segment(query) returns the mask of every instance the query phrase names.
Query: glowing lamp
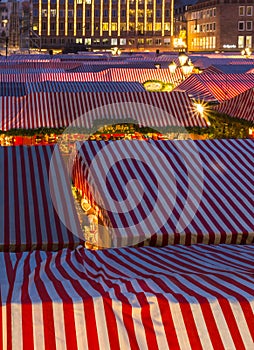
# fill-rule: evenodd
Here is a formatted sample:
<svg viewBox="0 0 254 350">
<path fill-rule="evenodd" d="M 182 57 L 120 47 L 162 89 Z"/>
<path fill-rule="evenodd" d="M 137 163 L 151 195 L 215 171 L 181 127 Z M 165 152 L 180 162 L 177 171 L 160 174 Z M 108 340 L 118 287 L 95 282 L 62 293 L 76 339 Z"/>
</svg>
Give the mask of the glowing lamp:
<svg viewBox="0 0 254 350">
<path fill-rule="evenodd" d="M 169 65 L 168 67 L 170 71 L 171 74 L 174 74 L 176 70 L 177 66 L 175 62 L 173 60 Z"/>
<path fill-rule="evenodd" d="M 184 52 L 180 52 L 179 55 L 178 59 L 179 58 L 180 65 L 183 66 L 187 61 L 188 57 Z"/>
</svg>

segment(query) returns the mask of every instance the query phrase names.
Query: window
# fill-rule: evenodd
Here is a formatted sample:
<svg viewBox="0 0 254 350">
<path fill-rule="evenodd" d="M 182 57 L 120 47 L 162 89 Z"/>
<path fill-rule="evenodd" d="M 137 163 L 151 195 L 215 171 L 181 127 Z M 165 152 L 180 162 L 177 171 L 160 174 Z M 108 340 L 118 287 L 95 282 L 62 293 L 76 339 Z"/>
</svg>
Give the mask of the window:
<svg viewBox="0 0 254 350">
<path fill-rule="evenodd" d="M 161 45 L 161 39 L 157 38 L 155 40 L 155 45 Z"/>
<path fill-rule="evenodd" d="M 56 9 L 51 9 L 50 12 L 50 16 L 52 17 L 56 17 Z"/>
<path fill-rule="evenodd" d="M 78 18 L 82 17 L 82 9 L 78 9 L 77 12 L 77 17 L 80 17 Z"/>
<path fill-rule="evenodd" d="M 95 9 L 95 17 L 99 17 L 100 15 L 100 11 L 97 9 Z"/>
<path fill-rule="evenodd" d="M 121 16 L 124 17 L 126 17 L 126 10 L 122 10 L 121 12 Z"/>
<path fill-rule="evenodd" d="M 120 45 L 126 45 L 126 39 L 124 38 L 120 38 Z"/>
<path fill-rule="evenodd" d="M 64 29 L 64 22 L 60 22 L 60 26 L 59 24 L 60 31 L 63 31 Z"/>
<path fill-rule="evenodd" d="M 246 36 L 246 47 L 251 48 L 252 48 L 252 36 Z"/>
<path fill-rule="evenodd" d="M 68 10 L 68 17 L 71 17 L 72 19 L 73 15 L 73 10 Z"/>
<path fill-rule="evenodd" d="M 112 12 L 112 16 L 113 18 L 117 17 L 117 13 L 116 9 L 113 9 Z"/>
<path fill-rule="evenodd" d="M 238 36 L 238 48 L 244 48 L 244 36 Z"/>
<path fill-rule="evenodd" d="M 42 22 L 42 30 L 46 30 L 46 22 Z"/>
<path fill-rule="evenodd" d="M 91 0 L 86 0 L 85 3 L 89 5 L 90 3 L 91 5 Z"/>
<path fill-rule="evenodd" d="M 213 17 L 216 17 L 216 8 L 213 8 Z"/>
<path fill-rule="evenodd" d="M 83 1 L 81 0 L 77 0 L 77 4 L 82 4 Z"/>
<path fill-rule="evenodd" d="M 246 21 L 246 31 L 252 31 L 252 21 Z"/>
<path fill-rule="evenodd" d="M 111 27 L 112 31 L 117 31 L 117 23 L 112 23 Z"/>
<path fill-rule="evenodd" d="M 102 30 L 104 31 L 108 31 L 108 22 L 104 22 L 102 25 Z"/>
<path fill-rule="evenodd" d="M 81 31 L 80 30 L 82 29 L 82 25 L 79 21 L 77 24 L 77 30 Z"/>
<path fill-rule="evenodd" d="M 244 16 L 245 14 L 245 6 L 239 6 L 239 16 Z"/>
<path fill-rule="evenodd" d="M 244 21 L 239 21 L 238 24 L 238 31 L 243 31 L 244 29 Z"/>
<path fill-rule="evenodd" d="M 64 10 L 60 10 L 59 12 L 59 16 L 63 18 L 64 16 Z"/>
<path fill-rule="evenodd" d="M 253 6 L 247 6 L 246 11 L 246 15 L 248 16 L 252 16 L 253 14 Z"/>
<path fill-rule="evenodd" d="M 156 11 L 156 17 L 159 18 L 161 17 L 161 12 L 158 8 Z"/>
<path fill-rule="evenodd" d="M 216 29 L 216 23 L 213 23 L 213 31 L 217 30 Z"/>
<path fill-rule="evenodd" d="M 84 40 L 84 44 L 87 45 L 91 45 L 91 38 L 85 38 Z"/>
<path fill-rule="evenodd" d="M 105 38 L 102 40 L 102 44 L 104 45 L 108 45 L 109 41 L 109 39 Z"/>
<path fill-rule="evenodd" d="M 108 17 L 108 10 L 106 9 L 104 9 L 103 13 L 104 17 Z"/>
<path fill-rule="evenodd" d="M 42 9 L 42 17 L 47 17 L 47 9 Z"/>
<path fill-rule="evenodd" d="M 53 22 L 52 21 L 50 27 L 51 25 L 51 30 L 54 31 L 55 31 L 55 23 Z"/>
<path fill-rule="evenodd" d="M 82 44 L 82 38 L 76 38 L 76 43 L 78 44 Z"/>
<path fill-rule="evenodd" d="M 68 30 L 72 30 L 73 28 L 73 23 L 69 22 L 68 25 Z"/>
<path fill-rule="evenodd" d="M 112 38 L 111 41 L 111 45 L 117 46 L 117 38 Z"/>
<path fill-rule="evenodd" d="M 87 9 L 86 12 L 86 17 L 90 17 L 90 9 Z"/>
<path fill-rule="evenodd" d="M 38 9 L 34 8 L 33 11 L 33 16 L 36 17 L 38 16 Z"/>
</svg>

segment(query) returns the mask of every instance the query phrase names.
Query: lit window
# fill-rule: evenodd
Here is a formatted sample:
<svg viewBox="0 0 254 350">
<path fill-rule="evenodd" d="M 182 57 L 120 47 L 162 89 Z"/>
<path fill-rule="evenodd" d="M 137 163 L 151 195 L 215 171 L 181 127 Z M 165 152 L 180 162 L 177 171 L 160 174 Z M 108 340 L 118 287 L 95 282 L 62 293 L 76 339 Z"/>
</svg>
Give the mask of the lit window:
<svg viewBox="0 0 254 350">
<path fill-rule="evenodd" d="M 84 40 L 84 44 L 87 45 L 91 45 L 91 38 L 85 38 Z"/>
<path fill-rule="evenodd" d="M 83 0 L 77 0 L 77 4 L 82 4 Z"/>
<path fill-rule="evenodd" d="M 120 45 L 126 45 L 126 39 L 124 38 L 120 38 Z"/>
<path fill-rule="evenodd" d="M 42 17 L 47 17 L 47 9 L 42 9 Z"/>
<path fill-rule="evenodd" d="M 111 41 L 111 45 L 115 45 L 116 47 L 117 43 L 117 38 L 112 38 Z"/>
<path fill-rule="evenodd" d="M 244 21 L 239 21 L 238 24 L 238 31 L 243 31 L 244 29 Z"/>
<path fill-rule="evenodd" d="M 251 48 L 252 48 L 252 36 L 246 36 L 246 47 Z"/>
<path fill-rule="evenodd" d="M 102 26 L 102 30 L 104 31 L 108 31 L 108 22 L 104 22 Z"/>
<path fill-rule="evenodd" d="M 156 23 L 155 28 L 156 31 L 161 31 L 161 23 Z"/>
<path fill-rule="evenodd" d="M 82 38 L 76 38 L 76 43 L 78 44 L 82 44 Z"/>
<path fill-rule="evenodd" d="M 91 0 L 86 0 L 85 3 L 87 4 L 91 4 Z"/>
<path fill-rule="evenodd" d="M 52 17 L 56 17 L 56 9 L 51 9 L 50 12 L 50 16 Z"/>
<path fill-rule="evenodd" d="M 112 31 L 117 31 L 117 23 L 112 23 L 111 26 Z"/>
<path fill-rule="evenodd" d="M 247 6 L 246 11 L 246 15 L 248 16 L 252 16 L 253 14 L 253 6 Z"/>
<path fill-rule="evenodd" d="M 245 14 L 245 6 L 239 6 L 239 16 L 244 16 Z"/>
<path fill-rule="evenodd" d="M 238 36 L 238 48 L 244 48 L 244 36 Z"/>
<path fill-rule="evenodd" d="M 246 21 L 246 31 L 252 31 L 252 21 Z"/>
</svg>

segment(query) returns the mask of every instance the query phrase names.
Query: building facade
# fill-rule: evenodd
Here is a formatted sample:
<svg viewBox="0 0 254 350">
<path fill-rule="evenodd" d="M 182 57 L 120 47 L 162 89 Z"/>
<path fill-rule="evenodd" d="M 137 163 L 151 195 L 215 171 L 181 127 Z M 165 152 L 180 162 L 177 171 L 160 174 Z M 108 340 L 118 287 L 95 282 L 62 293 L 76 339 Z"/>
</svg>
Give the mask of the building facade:
<svg viewBox="0 0 254 350">
<path fill-rule="evenodd" d="M 211 0 L 207 1 L 199 1 L 192 5 L 188 6 L 185 14 L 186 42 L 187 49 L 192 52 L 209 51 L 241 51 L 246 48 L 254 49 L 254 4 L 253 0 Z"/>
<path fill-rule="evenodd" d="M 61 49 L 68 45 L 83 44 L 92 49 L 109 49 L 113 47 L 117 47 L 121 49 L 132 50 L 160 48 L 170 48 L 171 24 L 171 17 L 173 13 L 172 2 L 169 0 L 33 0 L 32 16 L 33 18 L 33 31 L 41 37 L 41 42 L 42 48 L 55 49 Z"/>
</svg>

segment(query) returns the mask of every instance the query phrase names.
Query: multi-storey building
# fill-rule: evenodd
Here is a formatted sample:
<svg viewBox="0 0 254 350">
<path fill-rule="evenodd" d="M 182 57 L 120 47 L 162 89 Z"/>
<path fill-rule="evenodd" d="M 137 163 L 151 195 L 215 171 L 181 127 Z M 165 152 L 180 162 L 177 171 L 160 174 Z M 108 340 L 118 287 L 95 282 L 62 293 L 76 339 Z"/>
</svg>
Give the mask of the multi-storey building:
<svg viewBox="0 0 254 350">
<path fill-rule="evenodd" d="M 254 27 L 253 23 L 254 19 L 254 4 L 253 0 L 213 0 L 199 1 L 201 0 L 195 2 L 195 4 L 188 6 L 185 13 L 186 43 L 187 49 L 194 52 L 207 51 L 240 51 L 245 48 L 254 49 Z"/>
<path fill-rule="evenodd" d="M 33 20 L 33 30 L 41 36 L 42 40 L 42 47 L 47 48 L 62 48 L 69 44 L 82 43 L 93 49 L 99 49 L 117 47 L 130 50 L 166 47 L 170 47 L 171 17 L 173 13 L 170 0 L 33 0 L 33 8 L 32 12 Z"/>
</svg>

